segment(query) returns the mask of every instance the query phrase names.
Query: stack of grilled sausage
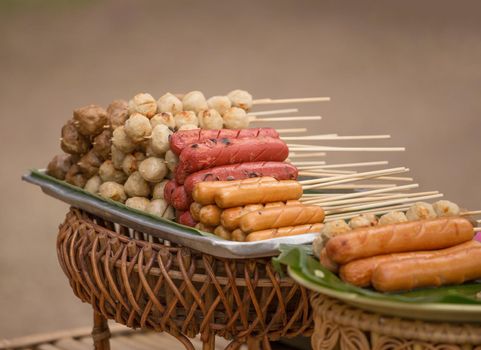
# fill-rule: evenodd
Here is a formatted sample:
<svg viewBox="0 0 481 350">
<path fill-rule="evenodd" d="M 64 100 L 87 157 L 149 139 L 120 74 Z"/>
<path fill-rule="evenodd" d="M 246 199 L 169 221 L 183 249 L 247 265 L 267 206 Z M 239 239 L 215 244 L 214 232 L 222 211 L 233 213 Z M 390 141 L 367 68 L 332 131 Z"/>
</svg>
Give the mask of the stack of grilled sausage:
<svg viewBox="0 0 481 350">
<path fill-rule="evenodd" d="M 408 210 L 407 217 L 415 211 L 427 215 L 426 217 L 416 217 L 413 221 L 405 220 L 384 224 L 377 223 L 372 226 L 366 226 L 348 229 L 340 223 L 329 223 L 330 227 L 337 227 L 329 233 L 338 232 L 320 243 L 322 239 L 314 243 L 314 250 L 318 253 L 321 263 L 330 270 L 337 272 L 343 280 L 359 287 L 372 287 L 381 292 L 397 292 L 426 287 L 438 287 L 443 285 L 458 284 L 481 278 L 481 243 L 473 239 L 474 234 L 472 222 L 452 210 L 456 205 L 446 201 L 439 201 L 436 208 L 441 208 L 445 211 L 434 211 L 438 216 L 421 209 L 430 208 L 426 203 L 419 203 Z M 397 218 L 403 218 L 398 213 Z"/>
<path fill-rule="evenodd" d="M 272 177 L 258 177 L 241 180 L 200 182 L 195 185 L 192 194 L 194 201 L 190 207 L 190 215 L 194 221 L 198 221 L 195 227 L 208 232 L 212 232 L 223 238 L 236 241 L 256 241 L 321 231 L 324 218 L 324 211 L 318 206 L 302 205 L 298 200 L 302 195 L 302 187 L 296 180 L 277 180 Z"/>
</svg>

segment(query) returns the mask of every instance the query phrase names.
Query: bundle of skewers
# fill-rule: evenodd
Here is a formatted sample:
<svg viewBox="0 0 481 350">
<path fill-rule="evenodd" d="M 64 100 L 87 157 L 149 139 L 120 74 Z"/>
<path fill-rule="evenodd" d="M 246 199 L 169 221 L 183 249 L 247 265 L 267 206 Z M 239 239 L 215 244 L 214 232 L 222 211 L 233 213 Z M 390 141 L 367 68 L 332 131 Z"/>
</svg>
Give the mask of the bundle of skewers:
<svg viewBox="0 0 481 350">
<path fill-rule="evenodd" d="M 330 221 L 370 213 L 377 215 L 406 207 L 413 202 L 443 196 L 436 191 L 412 193 L 404 192 L 416 188 L 417 184 L 399 185 L 390 182 L 410 182 L 413 178 L 396 176 L 409 170 L 403 167 L 359 172 L 360 168 L 388 164 L 384 161 L 337 164 L 328 164 L 320 159 L 330 152 L 374 152 L 403 151 L 403 147 L 342 147 L 322 146 L 317 143 L 328 140 L 346 140 L 385 139 L 390 135 L 367 135 L 341 136 L 334 134 L 288 136 L 307 132 L 306 128 L 248 128 L 257 123 L 277 123 L 308 120 L 320 120 L 321 116 L 278 116 L 298 112 L 297 108 L 260 111 L 252 111 L 253 106 L 328 101 L 327 97 L 288 99 L 254 99 L 247 91 L 235 90 L 224 96 L 214 96 L 208 99 L 198 90 L 183 95 L 165 94 L 156 100 L 148 93 L 138 94 L 129 101 L 117 100 L 112 102 L 105 111 L 101 106 L 91 105 L 74 110 L 73 117 L 62 128 L 61 147 L 65 154 L 56 156 L 48 165 L 47 174 L 103 197 L 124 203 L 129 207 L 213 233 L 223 238 L 239 241 L 252 241 L 319 231 Z M 385 183 L 364 183 L 374 179 Z M 345 193 L 348 189 L 356 192 Z"/>
</svg>

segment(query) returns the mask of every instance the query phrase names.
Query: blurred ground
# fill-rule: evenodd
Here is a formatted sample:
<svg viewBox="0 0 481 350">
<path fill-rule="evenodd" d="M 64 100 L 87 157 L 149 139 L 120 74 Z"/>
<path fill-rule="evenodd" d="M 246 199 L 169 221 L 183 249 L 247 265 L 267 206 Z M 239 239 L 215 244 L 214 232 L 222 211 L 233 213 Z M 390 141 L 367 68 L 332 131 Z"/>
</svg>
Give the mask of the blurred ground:
<svg viewBox="0 0 481 350">
<path fill-rule="evenodd" d="M 393 165 L 407 165 L 423 188 L 442 190 L 448 198 L 472 209 L 481 209 L 480 155 L 481 99 L 481 22 L 479 16 L 481 5 L 475 1 L 413 1 L 393 2 L 371 1 L 295 1 L 281 0 L 232 2 L 228 1 L 5 1 L 0 2 L 0 93 L 1 119 L 0 221 L 2 228 L 0 239 L 0 337 L 12 337 L 29 333 L 87 325 L 90 321 L 90 308 L 75 299 L 58 265 L 55 252 L 56 230 L 67 209 L 66 205 L 45 196 L 37 189 L 20 181 L 20 175 L 30 168 L 44 166 L 59 149 L 58 140 L 61 124 L 70 117 L 73 108 L 92 103 L 105 105 L 115 98 L 128 98 L 138 92 L 147 91 L 157 97 L 168 91 L 176 92 L 200 89 L 207 95 L 222 94 L 234 88 L 248 89 L 256 97 L 278 98 L 327 95 L 334 99 L 328 104 L 303 106 L 303 115 L 321 114 L 324 118 L 321 122 L 307 124 L 313 132 L 349 134 L 391 133 L 393 140 L 373 142 L 363 141 L 355 144 L 407 146 L 404 154 L 368 154 L 330 155 L 328 161 L 346 160 L 390 159 Z"/>
</svg>

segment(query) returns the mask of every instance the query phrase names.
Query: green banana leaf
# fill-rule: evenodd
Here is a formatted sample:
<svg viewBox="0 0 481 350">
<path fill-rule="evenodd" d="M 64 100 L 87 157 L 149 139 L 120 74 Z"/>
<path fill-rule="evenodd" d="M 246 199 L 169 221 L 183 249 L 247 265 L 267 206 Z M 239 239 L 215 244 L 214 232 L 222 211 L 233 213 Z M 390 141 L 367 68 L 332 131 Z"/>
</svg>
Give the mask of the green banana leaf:
<svg viewBox="0 0 481 350">
<path fill-rule="evenodd" d="M 133 212 L 155 220 L 175 226 L 189 233 L 203 236 L 221 238 L 212 234 L 198 230 L 192 227 L 186 226 L 164 218 L 150 214 L 146 212 L 131 208 L 122 203 L 105 198 L 99 195 L 88 192 L 82 188 L 75 186 L 64 181 L 60 180 L 48 175 L 44 172 L 40 170 L 36 169 L 31 169 L 31 175 L 60 185 L 69 189 L 83 194 L 83 195 L 95 198 L 101 201 L 107 202 L 110 204 L 119 208 L 123 211 Z"/>
<path fill-rule="evenodd" d="M 455 286 L 449 286 L 437 288 L 426 288 L 404 293 L 383 293 L 377 292 L 371 289 L 357 287 L 342 281 L 333 273 L 322 266 L 317 259 L 312 256 L 311 248 L 307 246 L 302 246 L 282 245 L 280 248 L 281 254 L 272 260 L 275 266 L 280 267 L 280 264 L 286 265 L 299 276 L 309 282 L 340 292 L 352 293 L 373 299 L 411 303 L 433 303 L 464 304 L 481 305 L 481 299 L 476 298 L 476 294 L 481 293 L 481 281 Z"/>
</svg>

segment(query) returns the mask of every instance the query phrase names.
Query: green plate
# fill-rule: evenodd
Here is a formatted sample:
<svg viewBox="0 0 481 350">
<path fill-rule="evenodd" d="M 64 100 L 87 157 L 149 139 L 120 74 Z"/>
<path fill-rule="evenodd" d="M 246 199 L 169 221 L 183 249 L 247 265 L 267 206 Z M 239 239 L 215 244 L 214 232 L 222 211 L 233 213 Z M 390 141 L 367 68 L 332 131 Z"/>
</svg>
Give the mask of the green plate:
<svg viewBox="0 0 481 350">
<path fill-rule="evenodd" d="M 475 296 L 481 292 L 481 283 L 470 283 L 457 286 L 450 286 L 438 288 L 420 289 L 412 292 L 391 294 L 387 293 L 380 293 L 370 289 L 359 288 L 341 281 L 336 275 L 326 269 L 315 259 L 310 254 L 309 250 L 304 247 L 285 246 L 281 248 L 282 254 L 273 262 L 287 265 L 289 274 L 295 281 L 309 289 L 340 300 L 348 304 L 369 311 L 399 317 L 435 321 L 464 322 L 481 322 L 481 300 Z"/>
</svg>

